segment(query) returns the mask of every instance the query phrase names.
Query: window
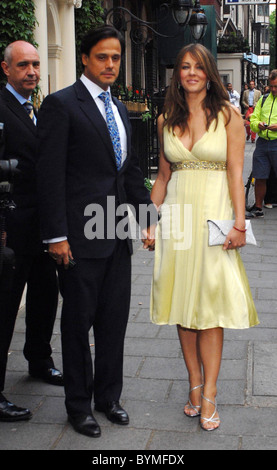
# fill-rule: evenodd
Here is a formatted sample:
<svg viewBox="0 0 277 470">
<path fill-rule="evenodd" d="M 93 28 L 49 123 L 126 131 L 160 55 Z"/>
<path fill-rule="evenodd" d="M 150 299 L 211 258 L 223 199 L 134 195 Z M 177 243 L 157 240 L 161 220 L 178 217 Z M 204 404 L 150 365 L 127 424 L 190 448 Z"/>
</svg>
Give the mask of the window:
<svg viewBox="0 0 277 470">
<path fill-rule="evenodd" d="M 269 16 L 269 4 L 265 4 L 265 5 L 260 4 L 259 6 L 258 4 L 258 15 L 261 16 Z"/>
</svg>

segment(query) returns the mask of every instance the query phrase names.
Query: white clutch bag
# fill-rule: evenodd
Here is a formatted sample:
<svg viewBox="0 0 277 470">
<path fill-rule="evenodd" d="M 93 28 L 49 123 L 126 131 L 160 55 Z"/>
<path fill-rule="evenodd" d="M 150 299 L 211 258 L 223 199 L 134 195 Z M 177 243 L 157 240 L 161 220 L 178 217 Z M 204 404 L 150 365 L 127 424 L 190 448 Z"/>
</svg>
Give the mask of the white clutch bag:
<svg viewBox="0 0 277 470">
<path fill-rule="evenodd" d="M 225 241 L 227 235 L 231 229 L 234 225 L 235 221 L 233 220 L 207 220 L 209 232 L 209 241 L 208 239 L 209 246 L 223 245 Z M 249 219 L 245 221 L 246 235 L 246 243 L 248 244 L 257 245 L 255 237 L 253 233 L 251 224 Z"/>
</svg>

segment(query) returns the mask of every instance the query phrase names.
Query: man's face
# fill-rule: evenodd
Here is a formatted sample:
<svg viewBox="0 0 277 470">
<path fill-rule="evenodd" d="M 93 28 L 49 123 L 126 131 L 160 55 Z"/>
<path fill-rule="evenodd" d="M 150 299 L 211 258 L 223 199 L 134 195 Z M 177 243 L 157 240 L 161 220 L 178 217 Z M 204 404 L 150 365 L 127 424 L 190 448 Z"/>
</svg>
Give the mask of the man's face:
<svg viewBox="0 0 277 470">
<path fill-rule="evenodd" d="M 232 84 L 229 83 L 227 86 L 227 90 L 231 92 L 232 90 Z"/>
<path fill-rule="evenodd" d="M 99 41 L 96 45 L 92 47 L 88 56 L 86 54 L 82 54 L 82 61 L 85 68 L 84 71 L 84 75 L 93 82 L 105 90 L 115 82 L 119 74 L 121 59 L 121 45 L 118 39 L 114 38 L 108 38 Z"/>
<path fill-rule="evenodd" d="M 255 84 L 254 81 L 250 81 L 249 85 L 251 90 L 255 88 Z"/>
<path fill-rule="evenodd" d="M 32 93 L 35 88 L 38 84 L 40 79 L 40 60 L 36 49 L 30 44 L 23 41 L 16 41 L 13 45 L 11 52 L 11 56 L 8 62 L 3 61 L 1 65 L 9 83 L 20 95 L 27 99 Z"/>
<path fill-rule="evenodd" d="M 269 85 L 270 90 L 273 96 L 277 96 L 277 78 L 273 80 L 270 80 Z"/>
</svg>

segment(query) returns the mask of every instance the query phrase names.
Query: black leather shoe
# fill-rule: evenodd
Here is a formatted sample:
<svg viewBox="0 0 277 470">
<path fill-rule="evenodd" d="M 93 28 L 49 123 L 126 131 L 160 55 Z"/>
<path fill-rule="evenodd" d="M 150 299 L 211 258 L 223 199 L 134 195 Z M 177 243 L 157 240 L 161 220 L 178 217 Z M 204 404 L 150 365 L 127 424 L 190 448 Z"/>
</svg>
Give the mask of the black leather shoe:
<svg viewBox="0 0 277 470">
<path fill-rule="evenodd" d="M 113 401 L 103 406 L 95 404 L 95 410 L 97 411 L 104 412 L 107 418 L 107 419 L 116 424 L 125 425 L 129 424 L 129 418 L 127 413 L 120 405 L 118 401 Z"/>
<path fill-rule="evenodd" d="M 50 384 L 54 385 L 63 386 L 64 384 L 63 378 L 63 374 L 58 370 L 54 368 L 49 368 L 44 370 L 38 371 L 33 371 L 29 368 L 29 373 L 31 377 L 41 379 Z"/>
<path fill-rule="evenodd" d="M 31 412 L 27 409 L 21 408 L 8 401 L 2 396 L 3 398 L 4 399 L 0 401 L 0 421 L 12 422 L 17 421 L 27 420 L 31 418 L 32 416 Z"/>
<path fill-rule="evenodd" d="M 101 434 L 101 430 L 97 422 L 93 416 L 91 415 L 86 415 L 79 417 L 76 418 L 69 415 L 68 419 L 75 431 L 81 434 L 91 437 L 100 437 Z"/>
</svg>

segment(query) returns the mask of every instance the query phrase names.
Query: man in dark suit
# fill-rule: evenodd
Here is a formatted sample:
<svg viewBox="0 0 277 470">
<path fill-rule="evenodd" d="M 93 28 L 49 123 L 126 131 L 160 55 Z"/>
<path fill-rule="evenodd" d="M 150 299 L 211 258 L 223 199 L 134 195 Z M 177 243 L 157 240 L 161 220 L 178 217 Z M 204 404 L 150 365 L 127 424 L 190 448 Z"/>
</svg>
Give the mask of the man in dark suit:
<svg viewBox="0 0 277 470">
<path fill-rule="evenodd" d="M 152 210 L 155 219 L 157 214 L 144 185 L 143 177 L 131 148 L 131 127 L 127 111 L 124 105 L 110 96 L 110 87 L 118 76 L 124 43 L 117 30 L 109 26 L 104 26 L 90 33 L 84 38 L 81 49 L 84 72 L 81 78 L 73 85 L 47 97 L 41 107 L 38 120 L 39 150 L 38 173 L 42 231 L 44 239 L 49 241 L 49 253 L 57 260 L 63 304 L 61 325 L 63 361 L 67 413 L 70 422 L 76 431 L 94 437 L 100 436 L 101 430 L 92 413 L 91 402 L 94 393 L 95 410 L 105 413 L 107 418 L 116 424 L 129 424 L 129 416 L 119 403 L 122 388 L 123 372 L 123 346 L 129 311 L 132 245 L 130 239 L 122 234 L 119 229 L 122 218 L 119 213 L 124 203 L 131 203 L 137 213 L 140 203 Z M 95 363 L 94 378 L 88 334 L 92 325 L 94 330 Z M 102 100 L 104 91 L 108 92 L 108 110 Z M 149 247 L 153 242 L 148 235 L 144 245 Z M 67 266 L 72 258 L 76 264 L 71 268 Z M 118 141 L 113 145 L 113 139 Z"/>
<path fill-rule="evenodd" d="M 58 295 L 58 286 L 55 264 L 44 251 L 43 245 L 40 238 L 35 165 L 37 156 L 36 118 L 32 108 L 26 109 L 26 103 L 40 80 L 40 62 L 38 53 L 34 46 L 24 41 L 15 41 L 6 48 L 2 67 L 7 79 L 7 86 L 1 91 L 0 100 L 0 122 L 4 124 L 4 133 L 2 141 L 1 158 L 6 160 L 11 159 L 17 159 L 19 174 L 15 179 L 12 197 L 16 205 L 16 209 L 6 214 L 6 246 L 15 252 L 15 268 L 13 281 L 10 292 L 1 303 L 0 324 L 0 392 L 4 391 L 4 384 L 8 352 L 21 299 L 26 283 L 26 340 L 24 348 L 24 354 L 29 364 L 29 372 L 31 376 L 42 379 L 56 385 L 63 385 L 63 378 L 61 372 L 54 368 L 50 343 L 56 314 Z M 29 410 L 19 408 L 11 403 L 0 393 L 0 421 L 11 421 L 30 418 L 31 414 Z"/>
</svg>

